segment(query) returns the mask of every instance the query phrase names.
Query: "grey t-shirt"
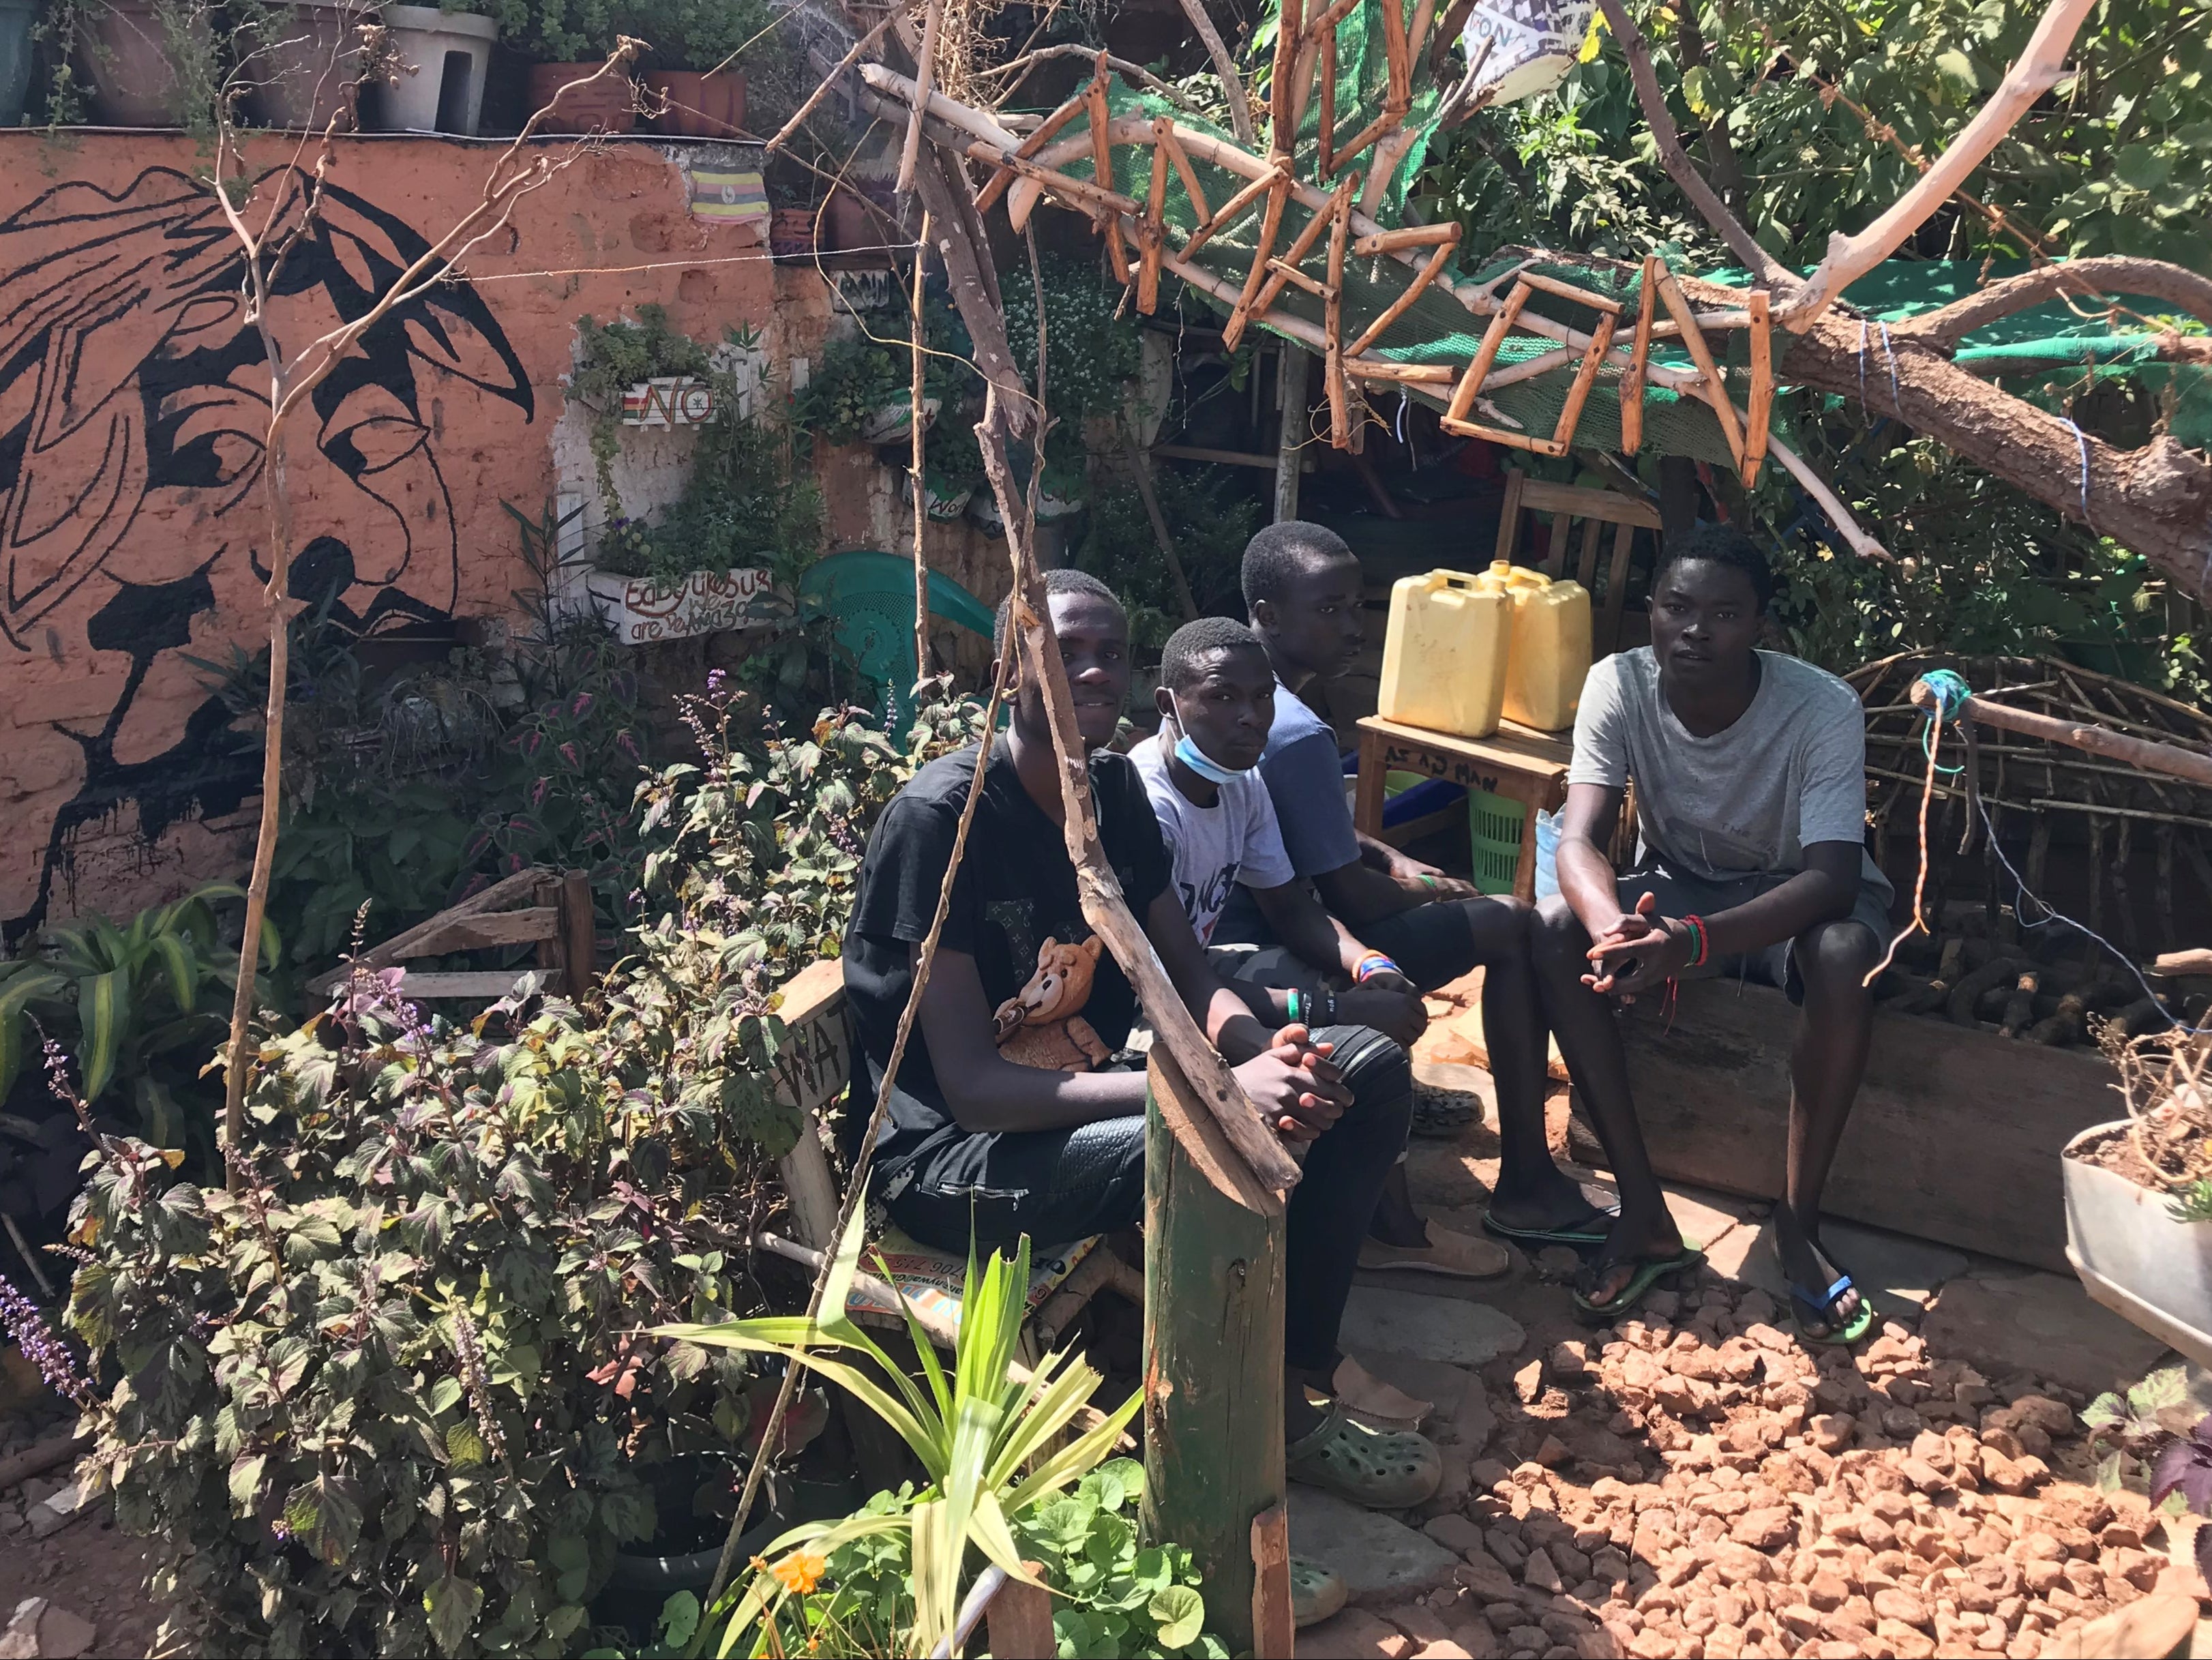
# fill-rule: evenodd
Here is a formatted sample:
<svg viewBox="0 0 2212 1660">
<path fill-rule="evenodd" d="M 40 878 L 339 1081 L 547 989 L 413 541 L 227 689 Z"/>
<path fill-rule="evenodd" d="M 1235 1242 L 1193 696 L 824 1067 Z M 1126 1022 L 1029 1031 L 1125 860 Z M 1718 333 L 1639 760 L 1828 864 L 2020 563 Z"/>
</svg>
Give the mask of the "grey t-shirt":
<svg viewBox="0 0 2212 1660">
<path fill-rule="evenodd" d="M 1584 685 L 1575 729 L 1569 784 L 1635 785 L 1640 860 L 1655 855 L 1670 870 L 1711 880 L 1802 870 L 1806 845 L 1834 841 L 1858 844 L 1863 849 L 1863 880 L 1882 896 L 1892 888 L 1864 849 L 1866 806 L 1864 713 L 1856 694 L 1839 678 L 1792 656 L 1759 651 L 1760 684 L 1747 710 L 1724 731 L 1698 738 L 1682 726 L 1661 692 L 1656 663 L 1649 647 L 1609 656 L 1594 666 Z"/>
</svg>

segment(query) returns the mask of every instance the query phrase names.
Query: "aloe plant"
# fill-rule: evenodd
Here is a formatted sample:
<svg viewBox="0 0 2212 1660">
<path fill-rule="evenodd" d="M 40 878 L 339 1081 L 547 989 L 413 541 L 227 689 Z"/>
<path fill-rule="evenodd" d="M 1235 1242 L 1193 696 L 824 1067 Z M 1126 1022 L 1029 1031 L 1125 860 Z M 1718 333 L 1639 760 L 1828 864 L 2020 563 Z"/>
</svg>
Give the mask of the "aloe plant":
<svg viewBox="0 0 2212 1660">
<path fill-rule="evenodd" d="M 112 1090 L 128 1089 L 150 1142 L 176 1147 L 187 1130 L 186 1115 L 151 1060 L 176 1053 L 175 1071 L 185 1079 L 196 1075 L 226 1025 L 236 970 L 235 951 L 222 942 L 213 909 L 215 902 L 246 897 L 234 884 L 204 885 L 180 899 L 142 911 L 123 927 L 95 914 L 46 931 L 38 954 L 0 963 L 0 1099 L 4 1099 L 35 1045 L 33 1021 L 72 1049 L 83 1098 L 96 1107 Z M 276 930 L 264 923 L 261 947 L 264 964 L 273 967 L 278 954 Z M 206 1053 L 184 1053 L 198 1043 Z"/>
<path fill-rule="evenodd" d="M 957 1350 L 948 1374 L 911 1310 L 904 1310 L 924 1377 L 920 1383 L 907 1376 L 844 1310 L 862 1248 L 864 1206 L 855 1206 L 834 1258 L 817 1317 L 775 1316 L 656 1328 L 656 1335 L 696 1344 L 778 1354 L 838 1384 L 901 1435 L 922 1465 L 932 1484 L 909 1508 L 800 1524 L 773 1541 L 769 1555 L 800 1552 L 819 1559 L 838 1546 L 871 1535 L 907 1534 L 913 1567 L 916 1647 L 927 1653 L 951 1632 L 958 1611 L 960 1566 L 969 1544 L 1012 1577 L 1032 1583 L 1008 1523 L 1014 1517 L 1076 1481 L 1108 1458 L 1142 1401 L 1139 1390 L 1091 1429 L 1054 1450 L 1103 1379 L 1100 1371 L 1062 1350 L 1049 1354 L 1025 1380 L 1009 1375 L 1025 1308 L 1031 1256 L 1025 1235 L 1012 1260 L 995 1252 L 981 1269 L 971 1243 Z M 717 1652 L 726 1660 L 756 1628 L 769 1623 L 805 1577 L 757 1569 L 732 1609 Z M 846 1354 L 872 1362 L 889 1383 L 881 1383 Z"/>
</svg>

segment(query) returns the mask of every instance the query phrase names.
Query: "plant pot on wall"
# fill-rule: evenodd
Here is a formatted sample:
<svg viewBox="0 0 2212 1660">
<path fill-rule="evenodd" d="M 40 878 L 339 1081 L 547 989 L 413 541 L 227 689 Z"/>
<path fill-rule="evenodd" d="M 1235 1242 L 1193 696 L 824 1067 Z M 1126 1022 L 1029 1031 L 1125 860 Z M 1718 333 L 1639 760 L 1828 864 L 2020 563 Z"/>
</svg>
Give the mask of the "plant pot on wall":
<svg viewBox="0 0 2212 1660">
<path fill-rule="evenodd" d="M 486 76 L 498 27 L 491 17 L 428 7 L 386 5 L 381 13 L 397 61 L 392 79 L 373 88 L 363 114 L 368 130 L 387 131 L 436 131 L 473 137 L 478 131 Z"/>
<path fill-rule="evenodd" d="M 538 130 L 542 132 L 628 134 L 634 131 L 636 119 L 635 82 L 625 74 L 611 73 L 585 87 L 568 84 L 586 80 L 604 66 L 602 62 L 536 64 L 531 67 L 528 82 L 530 106 L 532 112 L 555 106 Z"/>
<path fill-rule="evenodd" d="M 885 241 L 860 196 L 842 186 L 833 191 L 829 198 L 822 234 L 825 250 L 846 252 L 878 250 Z"/>
<path fill-rule="evenodd" d="M 360 27 L 374 18 L 371 9 L 347 0 L 295 0 L 275 11 L 266 26 L 268 40 L 250 61 L 249 74 L 259 83 L 251 100 L 251 111 L 263 125 L 287 131 L 323 131 L 336 118 L 341 131 L 353 127 L 361 54 Z"/>
<path fill-rule="evenodd" d="M 89 105 L 94 119 L 101 125 L 131 127 L 166 127 L 181 125 L 184 99 L 176 62 L 180 54 L 154 0 L 107 0 L 85 15 L 86 46 L 81 56 L 81 68 L 89 85 Z M 195 14 L 184 25 L 198 38 L 184 50 L 207 45 L 208 24 L 204 14 Z"/>
<path fill-rule="evenodd" d="M 40 9 L 35 0 L 0 0 L 0 125 L 13 126 L 21 122 L 32 65 L 32 31 Z"/>
<path fill-rule="evenodd" d="M 736 138 L 742 131 L 746 112 L 747 84 L 744 74 L 738 70 L 706 72 L 687 70 L 659 70 L 645 76 L 645 85 L 656 97 L 651 101 L 659 110 L 657 126 L 665 134 L 697 138 Z"/>
<path fill-rule="evenodd" d="M 910 396 L 883 405 L 861 424 L 860 437 L 865 442 L 879 443 L 906 435 L 911 432 L 913 410 Z M 922 403 L 922 418 L 925 430 L 933 420 L 940 406 L 940 400 L 933 397 L 925 397 Z"/>
<path fill-rule="evenodd" d="M 2212 1365 L 2212 1223 L 2177 1220 L 2172 1213 L 2174 1195 L 2163 1189 L 2151 1189 L 2094 1159 L 2095 1152 L 2125 1141 L 2133 1121 L 2124 1119 L 2085 1129 L 2069 1142 L 2062 1155 L 2068 1234 L 2067 1257 L 2093 1298 L 2200 1365 Z"/>
<path fill-rule="evenodd" d="M 779 258 L 799 258 L 811 255 L 815 249 L 816 210 L 810 208 L 778 208 L 772 212 L 769 228 L 769 243 L 771 254 Z"/>
</svg>

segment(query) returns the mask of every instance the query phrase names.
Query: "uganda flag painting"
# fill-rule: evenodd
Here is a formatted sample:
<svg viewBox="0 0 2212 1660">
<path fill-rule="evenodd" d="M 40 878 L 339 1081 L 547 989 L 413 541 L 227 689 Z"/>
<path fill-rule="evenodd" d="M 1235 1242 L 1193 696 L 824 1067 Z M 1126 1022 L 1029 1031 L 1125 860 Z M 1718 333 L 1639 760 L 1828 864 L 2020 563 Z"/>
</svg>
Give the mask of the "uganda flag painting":
<svg viewBox="0 0 2212 1660">
<path fill-rule="evenodd" d="M 758 169 L 714 169 L 694 166 L 690 171 L 690 211 L 694 217 L 716 223 L 737 223 L 752 220 L 766 221 L 770 214 L 762 174 Z"/>
</svg>

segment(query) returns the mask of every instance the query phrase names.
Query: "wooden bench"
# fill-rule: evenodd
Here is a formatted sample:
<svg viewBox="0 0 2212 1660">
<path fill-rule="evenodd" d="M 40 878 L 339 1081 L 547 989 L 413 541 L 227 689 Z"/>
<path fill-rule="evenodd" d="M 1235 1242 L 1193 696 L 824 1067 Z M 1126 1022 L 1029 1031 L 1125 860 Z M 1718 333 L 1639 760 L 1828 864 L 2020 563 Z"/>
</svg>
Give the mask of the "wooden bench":
<svg viewBox="0 0 2212 1660">
<path fill-rule="evenodd" d="M 781 1097 L 801 1113 L 800 1134 L 792 1150 L 778 1161 L 799 1240 L 764 1233 L 757 1238 L 762 1248 L 806 1266 L 817 1267 L 836 1237 L 842 1201 L 823 1115 L 844 1095 L 853 1075 L 842 961 L 826 958 L 811 964 L 785 986 L 779 1013 L 788 1034 L 775 1061 Z M 879 1243 L 892 1275 L 889 1283 L 874 1273 L 857 1276 L 848 1310 L 857 1321 L 902 1329 L 895 1298 L 904 1302 L 939 1346 L 951 1349 L 957 1337 L 957 1286 L 965 1259 L 896 1237 Z M 1141 1305 L 1143 1277 L 1097 1237 L 1033 1258 L 1024 1359 L 1030 1364 L 1052 1347 L 1100 1290 L 1109 1289 Z"/>
</svg>

